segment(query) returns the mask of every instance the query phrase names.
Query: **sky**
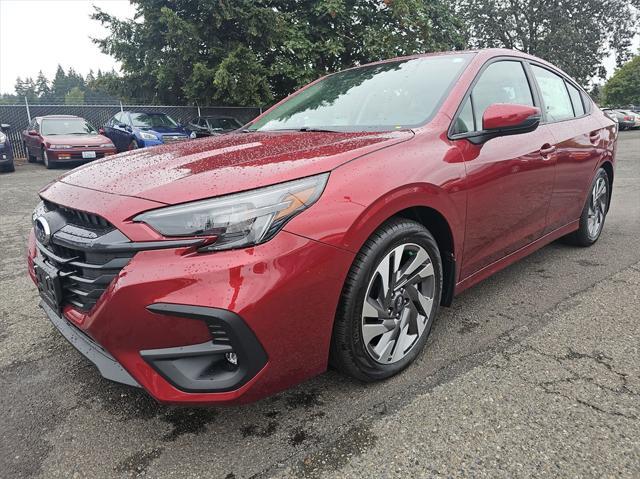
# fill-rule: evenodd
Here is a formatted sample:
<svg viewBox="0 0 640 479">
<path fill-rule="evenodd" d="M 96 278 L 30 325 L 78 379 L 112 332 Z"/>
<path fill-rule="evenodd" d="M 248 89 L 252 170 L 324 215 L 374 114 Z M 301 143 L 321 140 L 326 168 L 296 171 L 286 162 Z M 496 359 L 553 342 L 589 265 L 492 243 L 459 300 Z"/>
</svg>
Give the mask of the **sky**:
<svg viewBox="0 0 640 479">
<path fill-rule="evenodd" d="M 96 5 L 105 11 L 120 17 L 132 18 L 135 12 L 128 0 L 0 0 L 0 93 L 13 93 L 17 77 L 36 77 L 40 69 L 50 80 L 54 75 L 59 63 L 66 71 L 71 67 L 85 76 L 90 69 L 108 71 L 119 66 L 113 58 L 100 52 L 98 46 L 92 43 L 90 37 L 104 38 L 108 32 L 99 23 L 88 18 L 93 11 L 92 5 Z"/>
<path fill-rule="evenodd" d="M 104 38 L 108 32 L 98 23 L 89 18 L 94 5 L 121 18 L 132 18 L 135 12 L 128 0 L 0 0 L 0 93 L 13 93 L 16 77 L 36 77 L 40 69 L 50 80 L 54 75 L 58 64 L 62 65 L 66 72 L 71 66 L 78 72 L 86 76 L 90 69 L 108 71 L 114 68 L 119 71 L 119 64 L 110 56 L 102 54 L 97 46 L 91 42 L 91 37 Z M 611 57 L 604 60 L 609 76 L 613 73 L 615 66 L 615 59 Z M 640 36 L 636 36 L 633 50 L 637 52 Z"/>
</svg>

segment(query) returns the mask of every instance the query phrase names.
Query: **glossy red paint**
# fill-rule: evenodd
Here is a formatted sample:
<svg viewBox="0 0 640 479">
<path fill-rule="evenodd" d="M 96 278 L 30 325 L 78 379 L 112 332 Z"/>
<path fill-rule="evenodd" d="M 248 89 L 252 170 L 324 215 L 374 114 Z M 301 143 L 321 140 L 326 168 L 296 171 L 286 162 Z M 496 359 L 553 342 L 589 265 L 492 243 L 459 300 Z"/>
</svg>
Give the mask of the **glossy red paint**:
<svg viewBox="0 0 640 479">
<path fill-rule="evenodd" d="M 496 129 L 501 129 L 519 126 L 531 117 L 539 116 L 541 113 L 539 108 L 526 105 L 496 103 L 489 106 L 483 114 L 483 128 L 487 130 Z"/>
<path fill-rule="evenodd" d="M 541 60 L 511 50 L 479 50 L 429 123 L 412 130 L 360 133 L 240 133 L 125 153 L 75 169 L 40 192 L 44 200 L 103 216 L 134 242 L 166 240 L 146 225 L 131 221 L 136 214 L 168 204 L 175 204 L 241 191 L 324 172 L 331 172 L 322 196 L 313 206 L 291 220 L 273 239 L 256 247 L 203 254 L 184 247 L 139 252 L 114 280 L 93 309 L 86 314 L 67 306 L 65 317 L 110 352 L 151 395 L 161 402 L 202 404 L 254 401 L 325 371 L 334 317 L 345 276 L 364 241 L 385 221 L 397 214 L 441 221 L 440 248 L 455 258 L 454 292 L 460 292 L 538 248 L 575 229 L 594 171 L 603 164 L 614 169 L 617 133 L 614 123 L 593 105 L 586 116 L 553 124 L 543 122 L 534 132 L 495 138 L 478 145 L 466 139 L 451 139 L 449 129 L 468 90 L 485 64 L 498 58 L 533 61 L 559 71 Z M 240 315 L 262 344 L 269 360 L 260 372 L 237 390 L 219 393 L 192 393 L 181 391 L 166 381 L 139 356 L 142 349 L 185 346 L 211 339 L 201 322 L 149 312 L 146 307 L 154 302 L 222 308 Z M 525 113 L 524 108 L 495 105 L 492 122 L 516 124 Z M 36 251 L 32 234 L 29 244 L 29 273 Z M 527 117 L 537 113 L 537 108 L 527 107 Z"/>
</svg>

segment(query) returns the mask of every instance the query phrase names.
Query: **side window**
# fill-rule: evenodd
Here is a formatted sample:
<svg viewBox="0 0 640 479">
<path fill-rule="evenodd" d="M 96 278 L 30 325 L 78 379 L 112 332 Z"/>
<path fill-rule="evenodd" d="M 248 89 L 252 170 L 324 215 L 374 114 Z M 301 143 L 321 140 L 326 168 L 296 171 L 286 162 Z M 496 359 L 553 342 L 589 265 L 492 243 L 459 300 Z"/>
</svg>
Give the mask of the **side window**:
<svg viewBox="0 0 640 479">
<path fill-rule="evenodd" d="M 585 114 L 585 110 L 579 90 L 572 85 L 567 82 L 567 87 L 573 107 L 576 118 L 582 116 Z"/>
<path fill-rule="evenodd" d="M 566 120 L 574 117 L 572 104 L 563 78 L 544 68 L 532 65 L 533 72 L 540 89 L 546 112 L 547 120 L 551 122 Z"/>
<path fill-rule="evenodd" d="M 459 115 L 454 126 L 454 133 L 461 133 L 482 130 L 482 117 L 487 107 L 495 103 L 520 104 L 534 106 L 532 93 L 522 63 L 518 61 L 504 60 L 492 63 L 482 72 L 469 97 Z"/>
<path fill-rule="evenodd" d="M 515 61 L 499 61 L 491 64 L 483 73 L 481 77 L 474 87 L 472 93 L 472 100 L 474 108 L 475 122 L 477 128 L 482 129 L 482 117 L 487 107 L 495 103 L 523 104 L 533 106 L 533 99 L 531 91 L 522 63 Z"/>
</svg>

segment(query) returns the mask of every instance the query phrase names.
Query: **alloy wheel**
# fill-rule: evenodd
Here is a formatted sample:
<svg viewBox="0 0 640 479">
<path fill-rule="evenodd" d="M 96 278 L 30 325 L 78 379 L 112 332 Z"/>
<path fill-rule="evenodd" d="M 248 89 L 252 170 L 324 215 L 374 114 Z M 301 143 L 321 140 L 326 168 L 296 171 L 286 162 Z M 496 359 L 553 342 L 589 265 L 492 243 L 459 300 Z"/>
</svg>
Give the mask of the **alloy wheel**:
<svg viewBox="0 0 640 479">
<path fill-rule="evenodd" d="M 382 364 L 390 364 L 402 360 L 420 339 L 429 321 L 434 300 L 436 283 L 433 263 L 427 251 L 419 245 L 412 243 L 405 243 L 396 247 L 385 256 L 376 267 L 368 286 L 363 305 L 361 327 L 362 337 L 367 351 L 373 360 Z"/>
<path fill-rule="evenodd" d="M 607 185 L 604 177 L 600 176 L 596 181 L 593 187 L 588 210 L 587 224 L 589 237 L 593 239 L 598 237 L 602 229 L 607 209 L 608 196 Z"/>
</svg>

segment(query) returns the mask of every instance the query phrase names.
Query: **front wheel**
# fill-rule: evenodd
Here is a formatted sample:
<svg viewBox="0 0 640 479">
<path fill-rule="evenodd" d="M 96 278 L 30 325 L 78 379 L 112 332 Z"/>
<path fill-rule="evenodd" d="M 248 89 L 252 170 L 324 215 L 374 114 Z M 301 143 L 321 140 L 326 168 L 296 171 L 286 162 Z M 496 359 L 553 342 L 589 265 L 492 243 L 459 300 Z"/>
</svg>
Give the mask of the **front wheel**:
<svg viewBox="0 0 640 479">
<path fill-rule="evenodd" d="M 566 240 L 571 244 L 579 246 L 590 246 L 598 240 L 602 232 L 609 207 L 610 193 L 610 185 L 608 175 L 604 169 L 600 168 L 597 172 L 591 184 L 590 192 L 580 218 L 578 230 L 566 237 Z"/>
<path fill-rule="evenodd" d="M 42 148 L 42 159 L 44 164 L 47 169 L 51 169 L 55 168 L 56 164 L 55 162 L 49 159 L 46 149 Z"/>
<path fill-rule="evenodd" d="M 341 371 L 363 381 L 373 381 L 387 378 L 403 370 L 415 359 L 423 348 L 438 310 L 442 291 L 442 265 L 439 251 L 436 241 L 427 229 L 419 223 L 405 219 L 394 219 L 384 224 L 369 238 L 355 259 L 344 285 L 334 326 L 331 350 L 331 364 Z"/>
</svg>

